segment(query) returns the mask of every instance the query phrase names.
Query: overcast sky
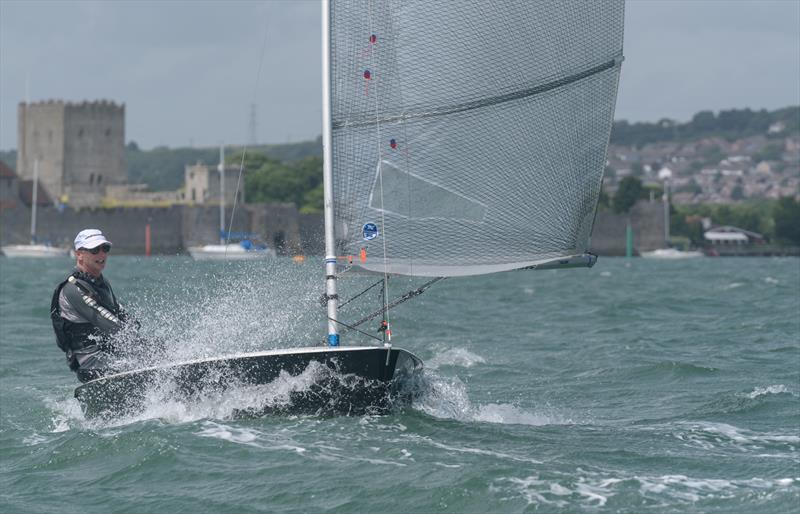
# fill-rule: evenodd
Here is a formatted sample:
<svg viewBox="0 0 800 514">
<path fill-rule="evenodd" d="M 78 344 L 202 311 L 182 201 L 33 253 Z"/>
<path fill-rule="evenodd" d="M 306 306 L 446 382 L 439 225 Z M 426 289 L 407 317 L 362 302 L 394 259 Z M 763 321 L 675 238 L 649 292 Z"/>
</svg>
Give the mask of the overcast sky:
<svg viewBox="0 0 800 514">
<path fill-rule="evenodd" d="M 143 148 L 249 143 L 250 104 L 256 103 L 258 143 L 280 143 L 313 139 L 321 133 L 320 8 L 317 0 L 218 1 L 74 1 L 0 0 L 0 150 L 16 148 L 17 102 L 62 99 L 72 101 L 107 99 L 126 104 L 126 141 L 135 141 Z M 666 117 L 687 122 L 696 111 L 738 108 L 771 109 L 800 104 L 800 0 L 755 1 L 629 0 L 626 5 L 625 51 L 616 118 L 632 121 L 654 121 Z"/>
</svg>

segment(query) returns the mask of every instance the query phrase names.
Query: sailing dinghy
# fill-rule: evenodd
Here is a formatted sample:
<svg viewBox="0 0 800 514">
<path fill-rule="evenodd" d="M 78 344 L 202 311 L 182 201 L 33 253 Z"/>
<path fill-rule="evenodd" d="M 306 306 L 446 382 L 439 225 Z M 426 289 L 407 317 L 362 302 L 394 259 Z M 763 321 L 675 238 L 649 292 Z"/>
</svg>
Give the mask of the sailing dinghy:
<svg viewBox="0 0 800 514">
<path fill-rule="evenodd" d="M 333 372 L 317 386 L 300 391 L 279 412 L 381 412 L 396 399 L 406 399 L 422 362 L 410 352 L 393 346 L 390 308 L 421 293 L 441 278 L 518 270 L 593 266 L 596 258 L 588 252 L 613 118 L 622 56 L 624 1 L 515 1 L 490 3 L 480 0 L 433 2 L 422 0 L 324 0 L 323 5 L 323 128 L 324 172 L 326 346 L 274 350 L 180 363 L 108 376 L 79 386 L 75 394 L 88 412 L 101 413 L 139 401 L 163 377 L 190 397 L 204 387 L 266 386 L 283 373 L 298 377 L 312 367 Z M 371 315 L 353 322 L 340 317 L 337 284 L 343 259 L 348 269 L 358 268 L 382 275 L 382 306 Z M 349 332 L 375 316 L 380 316 L 380 346 L 341 346 L 339 334 Z M 430 277 L 420 288 L 401 294 L 390 292 L 388 276 Z"/>
</svg>

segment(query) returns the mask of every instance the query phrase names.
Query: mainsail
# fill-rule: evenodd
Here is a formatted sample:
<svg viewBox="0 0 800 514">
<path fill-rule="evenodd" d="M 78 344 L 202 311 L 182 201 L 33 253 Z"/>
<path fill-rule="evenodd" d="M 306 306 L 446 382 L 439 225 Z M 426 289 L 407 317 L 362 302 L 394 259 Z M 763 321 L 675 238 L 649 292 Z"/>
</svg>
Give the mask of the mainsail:
<svg viewBox="0 0 800 514">
<path fill-rule="evenodd" d="M 518 1 L 338 0 L 330 5 L 330 84 L 333 191 L 337 255 L 353 256 L 355 263 L 370 270 L 421 276 L 469 275 L 522 268 L 583 254 L 588 248 L 613 118 L 622 54 L 624 1 Z"/>
</svg>

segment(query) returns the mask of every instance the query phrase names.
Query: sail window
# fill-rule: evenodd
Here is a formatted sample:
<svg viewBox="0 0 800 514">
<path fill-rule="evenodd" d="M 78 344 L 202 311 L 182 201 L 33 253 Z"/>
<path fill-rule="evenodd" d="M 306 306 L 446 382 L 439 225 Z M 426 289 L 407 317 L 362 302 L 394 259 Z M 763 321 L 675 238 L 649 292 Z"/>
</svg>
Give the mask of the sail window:
<svg viewBox="0 0 800 514">
<path fill-rule="evenodd" d="M 369 202 L 370 207 L 376 210 L 412 219 L 441 218 L 479 222 L 483 221 L 486 214 L 486 205 L 418 176 L 404 171 L 386 160 L 381 160 L 378 167 Z"/>
</svg>

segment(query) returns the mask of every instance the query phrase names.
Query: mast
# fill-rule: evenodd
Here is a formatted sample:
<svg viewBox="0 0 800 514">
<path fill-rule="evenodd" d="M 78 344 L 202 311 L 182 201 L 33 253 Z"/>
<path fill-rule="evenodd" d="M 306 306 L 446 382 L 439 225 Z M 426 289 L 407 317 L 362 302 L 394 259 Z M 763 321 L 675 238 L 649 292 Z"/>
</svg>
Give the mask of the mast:
<svg viewBox="0 0 800 514">
<path fill-rule="evenodd" d="M 38 188 L 39 162 L 38 158 L 35 158 L 34 163 L 33 181 L 32 200 L 32 210 L 30 232 L 30 245 L 36 244 L 36 230 L 37 214 L 38 192 Z"/>
<path fill-rule="evenodd" d="M 333 192 L 331 110 L 330 41 L 330 0 L 322 0 L 322 88 L 323 92 L 322 103 L 323 118 L 322 129 L 323 159 L 324 222 L 325 226 L 325 284 L 328 325 L 328 346 L 339 346 L 339 338 L 336 323 L 338 298 L 336 290 L 336 261 L 334 223 Z"/>
<path fill-rule="evenodd" d="M 669 178 L 665 178 L 664 183 L 663 207 L 664 209 L 664 230 L 665 246 L 669 247 L 670 234 L 669 193 Z"/>
<path fill-rule="evenodd" d="M 218 168 L 220 179 L 220 244 L 225 246 L 227 238 L 225 232 L 225 184 L 224 144 L 221 144 L 220 149 L 220 158 Z"/>
</svg>

